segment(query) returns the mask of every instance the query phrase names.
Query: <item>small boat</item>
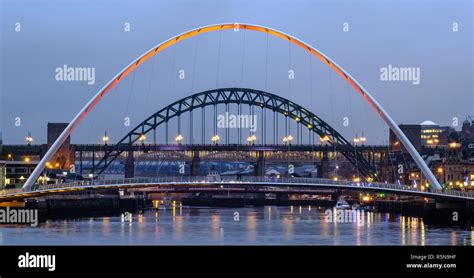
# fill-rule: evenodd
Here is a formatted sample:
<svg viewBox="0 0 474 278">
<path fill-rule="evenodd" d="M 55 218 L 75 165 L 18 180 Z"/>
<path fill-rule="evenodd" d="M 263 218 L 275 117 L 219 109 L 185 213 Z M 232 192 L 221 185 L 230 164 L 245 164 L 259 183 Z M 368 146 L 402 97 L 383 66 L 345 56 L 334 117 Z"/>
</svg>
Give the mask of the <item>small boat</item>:
<svg viewBox="0 0 474 278">
<path fill-rule="evenodd" d="M 158 210 L 163 210 L 170 209 L 172 207 L 171 202 L 168 198 L 164 198 L 159 204 L 158 206 Z"/>
<path fill-rule="evenodd" d="M 336 203 L 335 208 L 338 209 L 349 209 L 351 208 L 349 204 L 342 198 L 341 199 L 340 197 Z"/>
</svg>

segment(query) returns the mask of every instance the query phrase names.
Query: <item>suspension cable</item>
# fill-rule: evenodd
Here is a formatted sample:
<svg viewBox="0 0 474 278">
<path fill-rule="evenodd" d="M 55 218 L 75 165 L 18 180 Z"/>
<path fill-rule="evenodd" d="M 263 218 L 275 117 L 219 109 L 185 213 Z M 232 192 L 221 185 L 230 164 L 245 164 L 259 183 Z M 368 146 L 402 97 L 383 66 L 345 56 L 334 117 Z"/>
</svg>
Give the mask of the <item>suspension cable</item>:
<svg viewBox="0 0 474 278">
<path fill-rule="evenodd" d="M 216 88 L 219 88 L 218 84 L 219 80 L 219 74 L 220 64 L 221 52 L 222 34 L 222 30 L 220 30 L 219 33 L 218 54 L 217 64 L 216 81 Z"/>
<path fill-rule="evenodd" d="M 198 42 L 199 36 L 195 36 L 194 47 L 193 67 L 192 73 L 191 86 L 191 92 L 194 93 L 195 85 L 196 67 L 198 52 Z M 192 144 L 194 143 L 193 136 L 194 131 L 193 116 L 193 109 L 191 109 L 190 112 L 190 123 L 189 132 L 190 130 L 189 139 L 189 143 Z"/>
<path fill-rule="evenodd" d="M 242 87 L 243 87 L 244 79 L 244 73 L 245 57 L 246 39 L 246 30 L 244 30 L 243 34 L 243 38 L 242 55 L 241 72 L 241 78 L 240 82 Z"/>
</svg>

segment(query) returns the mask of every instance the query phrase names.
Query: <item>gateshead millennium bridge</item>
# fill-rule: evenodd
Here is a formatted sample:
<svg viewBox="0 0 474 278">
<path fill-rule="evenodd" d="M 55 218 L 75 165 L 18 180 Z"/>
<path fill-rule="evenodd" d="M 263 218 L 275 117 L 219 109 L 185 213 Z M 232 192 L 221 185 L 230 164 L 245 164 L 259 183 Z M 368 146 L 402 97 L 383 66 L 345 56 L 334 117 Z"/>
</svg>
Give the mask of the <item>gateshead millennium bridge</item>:
<svg viewBox="0 0 474 278">
<path fill-rule="evenodd" d="M 93 97 L 77 114 L 43 156 L 21 189 L 3 190 L 0 195 L 0 200 L 16 200 L 53 194 L 100 188 L 137 188 L 152 187 L 167 188 L 174 186 L 177 191 L 208 190 L 242 190 L 250 192 L 268 192 L 284 188 L 288 191 L 308 190 L 314 188 L 327 188 L 384 192 L 403 195 L 417 196 L 445 200 L 472 200 L 472 195 L 464 192 L 442 191 L 439 183 L 423 159 L 390 116 L 359 82 L 327 56 L 312 46 L 295 37 L 277 30 L 252 24 L 226 23 L 196 28 L 173 37 L 153 47 L 123 69 L 102 88 Z M 306 108 L 288 99 L 267 92 L 246 88 L 221 88 L 193 94 L 162 108 L 148 117 L 130 131 L 117 144 L 100 147 L 101 157 L 96 163 L 94 154 L 89 173 L 93 180 L 49 185 L 38 184 L 38 180 L 48 163 L 73 131 L 94 107 L 116 85 L 145 61 L 172 45 L 190 37 L 213 31 L 232 30 L 236 31 L 240 29 L 261 32 L 283 39 L 304 49 L 317 58 L 343 78 L 364 100 L 390 128 L 416 164 L 429 184 L 429 189 L 415 188 L 406 185 L 382 183 L 377 173 L 374 155 L 376 146 L 369 147 L 351 143 L 325 121 Z M 352 165 L 360 178 L 357 182 L 309 178 L 221 177 L 217 180 L 212 177 L 200 177 L 199 168 L 200 155 L 204 151 L 211 153 L 232 151 L 233 155 L 245 152 L 256 159 L 257 176 L 263 176 L 265 163 L 273 158 L 269 153 L 277 154 L 286 153 L 285 160 L 290 162 L 293 158 L 290 151 L 298 151 L 310 157 L 316 150 L 325 150 L 340 154 Z M 144 178 L 133 178 L 134 153 L 138 150 L 148 152 L 167 151 L 177 155 L 177 160 L 191 159 L 191 176 Z M 242 107 L 248 107 L 251 114 L 261 113 L 261 145 L 255 145 L 256 135 L 252 132 L 247 139 L 247 144 L 243 143 L 241 130 L 238 130 L 237 144 L 231 144 L 229 130 L 225 131 L 225 144 L 219 144 L 220 138 L 216 132 L 216 107 L 222 105 L 228 111 L 230 105 L 236 105 L 240 114 Z M 189 126 L 193 128 L 193 114 L 208 107 L 214 107 L 214 131 L 211 145 L 205 145 L 205 112 L 201 113 L 202 123 L 202 145 L 184 145 L 182 141 L 180 118 L 185 112 L 190 114 Z M 177 145 L 156 145 L 156 129 L 163 128 L 168 139 L 168 122 L 172 119 L 178 119 Z M 117 180 L 99 178 L 114 161 L 126 157 L 125 179 Z M 267 141 L 267 113 L 273 118 L 273 135 Z M 155 144 L 145 145 L 145 137 L 152 133 Z M 284 121 L 286 130 L 278 131 L 278 120 L 282 116 Z M 288 132 L 292 123 L 297 126 L 297 133 L 294 137 Z M 284 146 L 278 145 L 278 138 L 283 134 Z M 303 133 L 308 133 L 308 144 L 304 144 Z M 325 144 L 318 146 L 314 143 L 317 137 Z M 192 128 L 190 128 L 190 142 L 194 142 Z M 89 148 L 95 151 L 94 146 L 81 146 L 85 149 Z"/>
<path fill-rule="evenodd" d="M 383 108 L 363 86 L 358 82 L 346 71 L 323 53 L 309 44 L 295 37 L 280 31 L 270 28 L 253 24 L 233 23 L 223 23 L 200 27 L 180 34 L 160 43 L 142 55 L 122 70 L 94 95 L 90 101 L 83 107 L 57 139 L 42 158 L 33 172 L 24 184 L 24 189 L 28 190 L 32 188 L 48 162 L 82 120 L 107 93 L 130 73 L 147 60 L 167 48 L 181 41 L 194 36 L 209 32 L 227 30 L 247 30 L 260 32 L 281 38 L 306 50 L 331 68 L 352 86 L 386 123 L 398 138 L 400 142 L 406 149 L 428 181 L 431 187 L 437 189 L 441 189 L 441 186 L 427 165 L 408 139 L 395 122 Z M 304 121 L 308 128 L 312 129 L 316 125 L 321 124 L 312 115 L 308 114 L 294 117 L 295 121 Z M 334 132 L 328 132 L 320 135 L 332 142 L 337 142 L 344 139 Z M 129 135 L 129 142 L 139 139 L 141 135 L 133 133 Z M 151 130 L 158 123 L 154 122 L 151 127 L 142 125 L 142 132 Z M 355 151 L 355 157 L 349 158 L 350 154 L 344 154 L 349 160 L 362 161 Z M 108 157 L 114 158 L 115 153 L 105 157 L 103 165 L 106 165 Z M 366 165 L 361 165 L 361 171 L 368 171 L 368 169 L 364 169 Z M 322 121 L 321 130 L 327 127 Z M 364 175 L 372 175 L 373 173 L 367 172 L 363 172 Z M 292 112 L 289 109 L 283 112 L 288 114 Z M 292 137 L 286 137 L 288 141 Z M 311 118 L 301 118 L 307 116 Z"/>
</svg>

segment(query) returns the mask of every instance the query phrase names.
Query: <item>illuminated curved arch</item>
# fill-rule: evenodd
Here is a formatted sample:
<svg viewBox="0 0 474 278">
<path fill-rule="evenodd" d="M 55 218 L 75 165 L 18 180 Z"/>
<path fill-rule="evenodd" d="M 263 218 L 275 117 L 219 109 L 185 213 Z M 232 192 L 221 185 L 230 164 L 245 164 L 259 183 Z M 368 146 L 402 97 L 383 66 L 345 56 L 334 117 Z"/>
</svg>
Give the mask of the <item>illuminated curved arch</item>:
<svg viewBox="0 0 474 278">
<path fill-rule="evenodd" d="M 339 66 L 330 58 L 309 44 L 297 38 L 283 32 L 263 26 L 253 24 L 235 23 L 224 23 L 220 24 L 215 24 L 197 28 L 180 34 L 169 39 L 157 45 L 142 55 L 122 70 L 101 89 L 92 98 L 80 111 L 73 119 L 52 145 L 23 186 L 24 189 L 30 189 L 40 175 L 47 163 L 53 156 L 71 133 L 83 119 L 104 96 L 106 94 L 127 75 L 151 57 L 163 50 L 183 40 L 200 34 L 214 31 L 230 29 L 239 30 L 243 29 L 256 31 L 279 37 L 299 46 L 318 58 L 330 67 L 348 82 L 380 116 L 386 123 L 409 153 L 428 180 L 431 186 L 437 189 L 441 189 L 441 186 L 427 165 L 408 139 L 395 122 L 377 101 L 369 94 L 367 90 L 352 77 L 349 73 Z"/>
<path fill-rule="evenodd" d="M 347 160 L 354 165 L 361 175 L 376 180 L 376 171 L 364 157 L 361 152 L 354 152 L 351 143 L 327 123 L 312 112 L 296 103 L 282 97 L 266 92 L 258 90 L 245 88 L 220 88 L 206 91 L 194 94 L 176 101 L 154 113 L 139 124 L 116 143 L 117 148 L 106 151 L 103 157 L 93 169 L 94 176 L 100 175 L 125 149 L 119 146 L 127 145 L 131 145 L 139 140 L 142 135 L 145 135 L 171 119 L 177 117 L 186 112 L 192 111 L 196 109 L 223 104 L 242 104 L 259 107 L 273 111 L 291 119 L 304 126 L 321 137 L 326 137 L 328 144 L 336 146 L 336 150 L 346 157 Z M 342 149 L 337 149 L 338 146 L 342 146 Z"/>
</svg>

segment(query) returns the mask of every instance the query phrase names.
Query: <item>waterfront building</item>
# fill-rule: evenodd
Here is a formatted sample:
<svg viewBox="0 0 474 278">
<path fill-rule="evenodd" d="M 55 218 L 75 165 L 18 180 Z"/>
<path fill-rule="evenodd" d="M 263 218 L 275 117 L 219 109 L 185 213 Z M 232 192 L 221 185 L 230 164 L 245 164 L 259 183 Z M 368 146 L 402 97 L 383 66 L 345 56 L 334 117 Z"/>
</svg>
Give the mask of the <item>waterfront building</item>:
<svg viewBox="0 0 474 278">
<path fill-rule="evenodd" d="M 0 160 L 0 188 L 3 189 L 13 188 L 17 187 L 21 187 L 37 165 L 38 161 L 32 161 L 30 158 L 26 157 L 23 161 Z"/>
</svg>

